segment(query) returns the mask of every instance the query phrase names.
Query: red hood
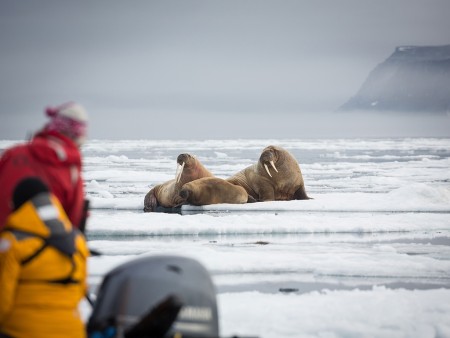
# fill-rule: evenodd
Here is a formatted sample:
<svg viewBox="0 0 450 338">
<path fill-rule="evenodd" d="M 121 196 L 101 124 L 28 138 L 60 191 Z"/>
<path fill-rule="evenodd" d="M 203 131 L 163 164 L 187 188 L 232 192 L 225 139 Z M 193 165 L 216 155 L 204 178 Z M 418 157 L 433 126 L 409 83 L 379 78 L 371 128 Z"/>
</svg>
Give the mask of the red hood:
<svg viewBox="0 0 450 338">
<path fill-rule="evenodd" d="M 44 130 L 35 135 L 30 144 L 29 149 L 33 156 L 43 162 L 51 164 L 60 164 L 81 166 L 81 162 L 80 151 L 74 142 L 69 138 L 55 131 L 46 131 Z"/>
</svg>

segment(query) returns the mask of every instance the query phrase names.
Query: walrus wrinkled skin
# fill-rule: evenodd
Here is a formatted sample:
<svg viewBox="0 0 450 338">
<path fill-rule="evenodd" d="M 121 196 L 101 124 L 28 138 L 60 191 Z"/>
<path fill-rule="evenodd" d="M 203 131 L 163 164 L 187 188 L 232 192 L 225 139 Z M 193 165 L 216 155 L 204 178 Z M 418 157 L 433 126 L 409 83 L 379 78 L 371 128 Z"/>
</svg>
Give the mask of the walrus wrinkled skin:
<svg viewBox="0 0 450 338">
<path fill-rule="evenodd" d="M 253 198 L 249 196 L 244 188 L 240 186 L 232 184 L 223 179 L 215 177 L 206 177 L 184 184 L 182 187 L 179 195 L 187 204 L 198 205 L 203 205 L 227 203 L 234 204 L 243 204 L 249 202 L 256 202 Z"/>
<path fill-rule="evenodd" d="M 242 187 L 247 191 L 248 195 L 253 197 L 257 202 L 280 200 L 301 200 L 310 199 L 307 195 L 302 174 L 298 163 L 294 157 L 286 150 L 277 146 L 270 145 L 263 150 L 261 154 L 258 162 L 242 170 L 226 180 L 231 183 Z"/>
<path fill-rule="evenodd" d="M 166 208 L 171 208 L 179 205 L 185 201 L 179 196 L 179 192 L 182 186 L 187 183 L 200 178 L 214 176 L 209 170 L 205 168 L 201 162 L 196 157 L 186 153 L 178 155 L 177 160 L 177 165 L 178 165 L 176 178 L 155 186 L 147 193 L 144 199 L 144 212 L 154 212 L 159 205 Z M 178 174 L 178 169 L 180 166 L 182 171 Z"/>
</svg>

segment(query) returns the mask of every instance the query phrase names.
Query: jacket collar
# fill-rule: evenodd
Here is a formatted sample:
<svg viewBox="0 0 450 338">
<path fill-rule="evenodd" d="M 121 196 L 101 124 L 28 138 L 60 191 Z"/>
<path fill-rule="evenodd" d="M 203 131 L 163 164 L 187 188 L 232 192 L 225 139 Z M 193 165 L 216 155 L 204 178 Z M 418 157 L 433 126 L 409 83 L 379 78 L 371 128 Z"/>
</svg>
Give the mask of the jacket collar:
<svg viewBox="0 0 450 338">
<path fill-rule="evenodd" d="M 43 238 L 48 238 L 54 235 L 62 235 L 72 231 L 72 227 L 69 220 L 57 198 L 50 193 L 42 193 L 35 196 L 10 215 L 7 220 L 5 230 L 15 230 L 34 234 Z"/>
</svg>

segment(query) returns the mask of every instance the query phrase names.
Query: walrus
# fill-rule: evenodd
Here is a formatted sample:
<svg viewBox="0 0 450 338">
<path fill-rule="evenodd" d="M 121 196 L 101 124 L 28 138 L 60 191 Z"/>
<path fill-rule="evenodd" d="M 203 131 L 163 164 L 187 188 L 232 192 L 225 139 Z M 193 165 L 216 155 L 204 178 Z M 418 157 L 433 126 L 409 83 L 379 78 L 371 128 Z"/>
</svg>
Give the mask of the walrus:
<svg viewBox="0 0 450 338">
<path fill-rule="evenodd" d="M 144 199 L 144 212 L 154 212 L 159 205 L 166 208 L 171 208 L 180 205 L 184 200 L 179 196 L 179 192 L 182 186 L 187 183 L 200 178 L 214 176 L 209 170 L 205 168 L 201 162 L 194 156 L 186 153 L 184 153 L 177 156 L 177 168 L 176 177 L 173 179 L 153 187 L 146 195 Z"/>
<path fill-rule="evenodd" d="M 310 199 L 306 192 L 303 177 L 298 163 L 294 157 L 286 150 L 277 146 L 271 145 L 263 149 L 258 162 L 242 170 L 226 180 L 231 183 L 242 187 L 247 191 L 248 195 L 253 197 L 257 201 L 292 200 L 303 200 Z"/>
<path fill-rule="evenodd" d="M 227 203 L 234 204 L 243 204 L 249 202 L 255 202 L 254 197 L 249 196 L 246 190 L 240 186 L 232 184 L 223 179 L 216 177 L 205 177 L 190 182 L 183 185 L 179 193 L 179 195 L 186 203 L 194 205 L 203 205 Z"/>
</svg>

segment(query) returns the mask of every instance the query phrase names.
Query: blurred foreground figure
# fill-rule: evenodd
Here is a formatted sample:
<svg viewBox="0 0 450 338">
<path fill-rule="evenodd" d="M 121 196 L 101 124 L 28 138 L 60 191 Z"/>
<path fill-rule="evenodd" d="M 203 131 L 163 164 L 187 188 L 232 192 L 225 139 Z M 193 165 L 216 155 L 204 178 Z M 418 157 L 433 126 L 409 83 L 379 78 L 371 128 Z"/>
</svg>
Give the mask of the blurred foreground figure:
<svg viewBox="0 0 450 338">
<path fill-rule="evenodd" d="M 0 229 L 4 226 L 7 216 L 12 212 L 12 207 L 9 202 L 14 188 L 21 179 L 28 176 L 37 176 L 50 188 L 51 192 L 58 198 L 74 227 L 79 227 L 86 216 L 84 212 L 84 191 L 81 173 L 81 157 L 79 149 L 86 139 L 88 117 L 84 108 L 76 103 L 70 102 L 57 107 L 46 109 L 46 113 L 50 120 L 28 143 L 16 146 L 6 150 L 0 159 Z"/>
<path fill-rule="evenodd" d="M 0 337 L 29 338 L 52 338 L 69 337 L 78 338 L 85 337 L 84 325 L 78 311 L 78 304 L 87 292 L 86 277 L 86 262 L 89 254 L 84 237 L 79 231 L 73 228 L 67 216 L 58 200 L 39 179 L 29 177 L 19 183 L 13 194 L 13 211 L 7 219 L 5 227 L 0 233 Z"/>
</svg>

